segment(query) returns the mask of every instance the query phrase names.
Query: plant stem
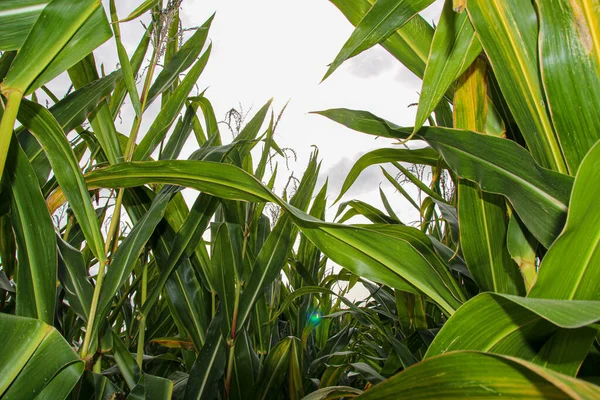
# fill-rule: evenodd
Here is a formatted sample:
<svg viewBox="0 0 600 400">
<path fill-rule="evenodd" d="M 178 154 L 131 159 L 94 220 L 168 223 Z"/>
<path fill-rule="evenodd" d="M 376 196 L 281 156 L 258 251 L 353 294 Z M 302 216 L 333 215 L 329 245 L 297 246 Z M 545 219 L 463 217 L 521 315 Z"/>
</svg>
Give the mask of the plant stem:
<svg viewBox="0 0 600 400">
<path fill-rule="evenodd" d="M 0 179 L 2 176 L 4 167 L 9 149 L 11 139 L 12 139 L 14 124 L 15 123 L 23 93 L 17 90 L 12 90 L 7 95 L 7 103 L 0 124 Z"/>
<path fill-rule="evenodd" d="M 234 307 L 232 319 L 231 332 L 230 344 L 225 383 L 225 390 L 227 394 L 227 398 L 229 398 L 230 392 L 230 388 L 232 376 L 233 364 L 235 352 L 235 345 L 237 325 L 241 287 L 240 283 L 236 281 L 236 289 L 235 294 Z"/>
<path fill-rule="evenodd" d="M 138 343 L 137 347 L 136 360 L 141 371 L 142 369 L 143 355 L 144 351 L 145 337 L 146 315 L 141 315 L 141 319 L 139 323 Z M 148 265 L 145 261 L 146 256 L 144 256 L 142 268 L 142 278 L 141 299 L 141 303 L 140 307 L 141 309 L 146 301 L 147 295 L 148 273 Z"/>
</svg>

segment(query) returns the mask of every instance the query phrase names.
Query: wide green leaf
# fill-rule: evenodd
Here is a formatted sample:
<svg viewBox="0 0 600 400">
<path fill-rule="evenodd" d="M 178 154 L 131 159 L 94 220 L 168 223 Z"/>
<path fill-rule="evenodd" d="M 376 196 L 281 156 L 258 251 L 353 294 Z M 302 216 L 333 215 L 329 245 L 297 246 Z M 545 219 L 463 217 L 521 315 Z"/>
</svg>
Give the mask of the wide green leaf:
<svg viewBox="0 0 600 400">
<path fill-rule="evenodd" d="M 529 153 L 515 142 L 506 139 L 460 130 L 437 127 L 423 127 L 414 138 L 424 140 L 441 153 L 447 164 L 461 177 L 476 182 L 485 191 L 506 196 L 530 231 L 545 247 L 549 247 L 560 232 L 564 224 L 573 178 L 545 169 L 535 162 Z M 355 130 L 373 135 L 399 139 L 406 139 L 412 132 L 412 128 L 403 128 L 375 116 L 368 112 L 343 109 L 334 109 L 318 113 Z M 494 152 L 488 151 L 492 147 Z"/>
<path fill-rule="evenodd" d="M 100 229 L 98 220 L 94 209 L 81 171 L 72 149 L 62 129 L 47 109 L 35 103 L 24 100 L 19 110 L 19 119 L 28 130 L 37 138 L 45 152 L 48 159 L 53 168 L 55 176 L 63 191 L 69 200 L 69 204 L 83 231 L 89 246 L 93 253 L 102 264 L 107 260 L 104 251 L 104 241 Z"/>
<path fill-rule="evenodd" d="M 538 0 L 537 4 L 540 20 L 540 50 L 541 74 L 551 117 L 571 174 L 575 173 L 582 159 L 589 150 L 600 138 L 600 110 L 588 105 L 600 103 L 600 21 L 597 2 L 593 0 L 560 1 Z"/>
<path fill-rule="evenodd" d="M 493 69 L 507 104 L 535 160 L 543 167 L 564 173 L 571 172 L 567 168 L 562 151 L 561 144 L 557 138 L 545 106 L 546 102 L 539 77 L 537 44 L 538 36 L 538 23 L 536 13 L 532 2 L 516 0 L 480 0 L 467 2 L 467 11 L 480 41 Z"/>
<path fill-rule="evenodd" d="M 0 314 L 0 340 L 3 344 L 0 349 L 0 395 L 7 399 L 30 399 L 34 397 L 45 398 L 66 398 L 76 384 L 84 370 L 84 364 L 66 341 L 53 327 L 38 320 L 4 314 Z"/>
<path fill-rule="evenodd" d="M 0 3 L 0 51 L 19 50 L 39 16 L 42 11 L 49 2 L 49 0 L 5 0 Z"/>
<path fill-rule="evenodd" d="M 23 93 L 29 93 L 70 67 L 99 45 L 96 40 L 103 42 L 110 37 L 110 32 L 107 37 L 104 30 L 95 31 L 96 39 L 91 40 L 95 35 L 89 36 L 93 31 L 88 31 L 84 24 L 91 18 L 97 18 L 105 23 L 104 27 L 109 28 L 99 0 L 87 0 L 79 1 L 75 4 L 68 0 L 54 0 L 45 7 L 29 33 L 11 67 L 3 84 L 3 92 L 10 90 L 17 90 Z M 80 36 L 78 31 L 83 27 L 82 32 L 86 36 Z M 87 47 L 91 43 L 95 44 L 94 48 Z M 101 15 L 95 12 L 100 9 Z M 70 44 L 71 38 L 76 40 Z M 37 85 L 32 85 L 35 80 Z"/>
<path fill-rule="evenodd" d="M 158 161 L 156 162 L 145 162 L 123 163 L 94 171 L 87 175 L 87 182 L 90 188 L 106 187 L 110 188 L 139 186 L 150 183 L 165 183 L 191 187 L 215 196 L 234 200 L 275 202 L 286 209 L 307 237 L 329 257 L 334 261 L 357 274 L 402 290 L 414 292 L 418 289 L 430 296 L 450 314 L 460 305 L 459 294 L 448 289 L 452 281 L 438 274 L 446 274 L 439 264 L 439 260 L 433 262 L 423 256 L 414 246 L 427 246 L 427 239 L 424 243 L 415 229 L 410 227 L 403 238 L 378 232 L 365 227 L 356 227 L 334 224 L 324 223 L 283 202 L 261 183 L 237 167 L 217 163 L 197 161 Z M 428 272 L 432 267 L 437 272 L 433 274 Z M 379 246 L 383 240 L 386 246 Z"/>
<path fill-rule="evenodd" d="M 431 358 L 404 371 L 367 391 L 357 398 L 363 400 L 374 399 L 381 400 L 402 398 L 421 399 L 433 398 L 440 399 L 471 398 L 495 398 L 502 396 L 516 399 L 539 398 L 570 399 L 591 399 L 600 396 L 600 387 L 584 381 L 572 378 L 515 358 L 501 356 L 493 354 L 468 351 L 454 352 Z"/>
<path fill-rule="evenodd" d="M 535 299 L 514 296 L 485 293 L 474 298 L 461 307 L 448 321 L 440 331 L 427 351 L 426 358 L 456 350 L 473 350 L 504 354 L 546 365 L 550 368 L 574 375 L 585 358 L 596 335 L 596 329 L 581 329 L 600 320 L 600 302 L 584 301 L 570 301 Z M 579 336 L 577 341 L 570 340 L 554 345 L 552 353 L 546 353 L 539 351 L 543 344 L 551 341 L 558 342 L 568 329 Z M 573 365 L 565 369 L 565 364 Z"/>
<path fill-rule="evenodd" d="M 598 300 L 600 291 L 599 281 L 600 277 L 599 259 L 600 233 L 598 226 L 600 219 L 600 213 L 596 207 L 598 197 L 600 193 L 600 141 L 589 152 L 583 160 L 577 173 L 571 199 L 567 221 L 564 230 L 545 256 L 540 266 L 537 279 L 529 294 L 531 297 L 561 299 Z"/>
<path fill-rule="evenodd" d="M 39 186 L 38 180 L 32 167 L 18 142 L 13 140 L 9 151 L 8 166 L 5 176 L 5 182 L 10 192 L 11 219 L 17 246 L 18 267 L 17 272 L 17 295 L 16 314 L 22 316 L 38 319 L 49 324 L 54 323 L 54 312 L 56 300 L 57 262 L 56 243 L 54 237 L 54 227 Z"/>
</svg>

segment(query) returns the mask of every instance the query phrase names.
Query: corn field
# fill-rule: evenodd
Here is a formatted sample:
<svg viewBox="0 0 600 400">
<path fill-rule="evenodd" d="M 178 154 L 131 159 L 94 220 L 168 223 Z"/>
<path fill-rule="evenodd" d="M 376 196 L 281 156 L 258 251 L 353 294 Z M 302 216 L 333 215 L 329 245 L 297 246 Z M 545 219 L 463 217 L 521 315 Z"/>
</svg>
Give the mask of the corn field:
<svg viewBox="0 0 600 400">
<path fill-rule="evenodd" d="M 355 28 L 324 74 L 325 80 L 347 60 L 379 44 L 422 81 L 414 126 L 402 127 L 364 110 L 332 109 L 314 112 L 349 129 L 379 138 L 385 146 L 360 156 L 337 194 L 330 199 L 327 183 L 317 186 L 322 161 L 315 149 L 302 177 L 278 191 L 275 184 L 287 156 L 274 137 L 281 114 L 268 102 L 245 120 L 238 116 L 235 138 L 227 141 L 206 92 L 195 93 L 196 84 L 210 60 L 212 15 L 182 40 L 179 1 L 143 0 L 126 16 L 116 0 L 4 0 L 0 2 L 0 179 L 0 399 L 446 399 L 461 398 L 600 399 L 600 144 L 600 2 L 596 0 L 446 0 L 439 21 L 433 26 L 420 15 L 434 0 L 329 0 Z M 341 201 L 365 169 L 380 164 L 382 177 L 394 187 L 394 198 L 380 190 L 383 210 L 358 199 Z M 132 55 L 123 46 L 120 27 L 149 14 L 151 20 Z M 105 72 L 93 52 L 112 37 L 120 67 Z M 393 206 L 402 200 L 420 214 L 418 225 L 403 222 Z M 57 97 L 46 85 L 59 76 L 68 76 L 70 87 Z M 115 121 L 127 106 L 135 115 L 126 132 L 119 132 Z M 348 295 L 359 284 L 370 293 L 363 301 Z M 197 146 L 187 159 L 180 156 L 186 141 Z M 326 221 L 326 209 L 338 207 L 334 221 Z M 183 188 L 194 189 L 193 202 L 184 200 Z M 145 113 L 152 104 L 161 105 L 156 116 Z M 370 223 L 349 223 L 357 215 Z"/>
</svg>

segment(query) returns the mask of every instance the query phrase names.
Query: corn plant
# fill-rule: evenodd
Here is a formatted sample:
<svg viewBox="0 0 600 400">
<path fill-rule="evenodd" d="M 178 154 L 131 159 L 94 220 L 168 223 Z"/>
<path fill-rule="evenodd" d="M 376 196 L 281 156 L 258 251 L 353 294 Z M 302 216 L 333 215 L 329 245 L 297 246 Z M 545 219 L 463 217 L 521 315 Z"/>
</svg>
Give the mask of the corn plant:
<svg viewBox="0 0 600 400">
<path fill-rule="evenodd" d="M 318 113 L 359 132 L 389 138 L 392 146 L 367 153 L 358 160 L 343 185 L 343 195 L 366 166 L 391 162 L 398 176 L 386 168 L 381 172 L 420 213 L 419 228 L 404 227 L 382 192 L 386 213 L 358 200 L 342 204 L 340 211 L 350 207 L 348 216 L 362 214 L 374 223 L 366 228 L 390 233 L 419 231 L 428 235 L 411 246 L 422 254 L 437 252 L 442 262 L 436 271 L 400 264 L 404 246 L 395 248 L 396 270 L 405 287 L 380 278 L 390 296 L 395 293 L 398 323 L 406 325 L 405 335 L 414 330 L 429 335 L 415 363 L 358 397 L 367 399 L 484 397 L 507 396 L 517 398 L 597 398 L 600 394 L 596 364 L 600 347 L 597 339 L 600 304 L 597 201 L 600 125 L 599 111 L 600 87 L 599 6 L 594 0 L 548 1 L 446 0 L 438 25 L 434 28 L 418 14 L 433 1 L 330 0 L 356 28 L 328 69 L 326 78 L 345 61 L 378 43 L 423 81 L 414 127 L 401 127 L 365 111 L 334 109 Z M 418 186 L 425 198 L 419 205 L 398 182 L 397 176 Z M 429 171 L 429 179 L 420 179 L 414 171 Z M 376 370 L 390 372 L 381 361 Z M 406 146 L 414 141 L 427 146 Z M 443 286 L 435 284 L 446 276 Z"/>
</svg>

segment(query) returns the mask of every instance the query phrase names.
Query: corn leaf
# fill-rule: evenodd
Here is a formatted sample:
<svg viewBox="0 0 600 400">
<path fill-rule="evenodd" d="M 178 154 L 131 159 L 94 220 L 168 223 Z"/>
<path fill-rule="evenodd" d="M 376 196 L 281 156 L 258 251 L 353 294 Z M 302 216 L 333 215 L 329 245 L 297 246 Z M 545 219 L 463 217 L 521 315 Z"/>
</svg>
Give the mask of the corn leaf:
<svg viewBox="0 0 600 400">
<path fill-rule="evenodd" d="M 247 201 L 273 201 L 286 208 L 300 226 L 304 234 L 335 262 L 369 279 L 388 284 L 393 287 L 407 291 L 422 290 L 451 314 L 461 303 L 448 288 L 448 283 L 438 275 L 439 271 L 433 275 L 427 272 L 432 268 L 430 264 L 414 247 L 419 241 L 412 243 L 415 232 L 408 235 L 406 239 L 400 239 L 365 228 L 323 223 L 284 203 L 259 182 L 236 167 L 219 163 L 195 161 L 160 161 L 150 162 L 123 163 L 94 171 L 87 176 L 88 188 L 107 187 L 131 187 L 151 183 L 168 183 L 191 187 L 219 197 Z"/>
<path fill-rule="evenodd" d="M 160 95 L 172 86 L 176 79 L 196 61 L 206 41 L 210 27 L 214 18 L 214 13 L 186 42 L 181 48 L 168 62 L 159 74 L 149 90 L 146 103 L 146 108 L 152 104 Z"/>
<path fill-rule="evenodd" d="M 111 35 L 106 36 L 101 29 L 98 33 L 97 38 L 91 39 L 88 35 L 94 31 L 84 26 L 89 18 L 94 24 L 93 28 L 97 29 L 100 25 L 95 25 L 103 19 L 106 28 L 109 28 L 99 1 L 95 0 L 88 0 L 80 1 L 75 4 L 67 0 L 54 0 L 44 8 L 40 17 L 31 30 L 17 56 L 14 60 L 3 84 L 3 91 L 12 90 L 18 90 L 25 94 L 30 93 L 35 89 L 65 70 L 87 55 L 93 48 L 97 47 L 96 40 L 106 41 Z M 91 50 L 87 45 L 91 43 L 96 44 Z M 79 34 L 80 27 L 85 37 Z M 102 15 L 95 13 L 99 8 Z"/>
<path fill-rule="evenodd" d="M 190 372 L 187 387 L 185 391 L 185 400 L 207 400 L 217 398 L 217 385 L 219 381 L 224 373 L 226 364 L 226 345 L 221 330 L 222 317 L 220 312 L 217 312 L 210 325 L 208 330 L 206 342 L 202 348 Z"/>
<path fill-rule="evenodd" d="M 434 32 L 430 24 L 417 14 L 402 26 L 382 41 L 380 43 L 388 52 L 402 63 L 419 78 L 423 78 L 426 64 Z M 353 1 L 335 0 L 330 0 L 346 17 L 354 26 L 358 25 L 374 4 L 376 0 L 357 0 Z"/>
<path fill-rule="evenodd" d="M 13 140 L 9 153 L 9 166 L 5 174 L 6 184 L 10 190 L 11 219 L 18 251 L 17 288 L 17 295 L 16 314 L 25 317 L 35 318 L 49 324 L 54 322 L 54 312 L 56 300 L 57 262 L 56 243 L 54 239 L 54 227 L 43 197 L 34 171 L 26 156 L 17 141 Z"/>
<path fill-rule="evenodd" d="M 418 105 L 415 126 L 415 132 L 424 124 L 453 83 L 471 64 L 482 50 L 478 39 L 466 13 L 458 14 L 453 11 L 452 0 L 446 0 L 439 23 L 436 29 L 423 79 L 422 89 Z"/>
<path fill-rule="evenodd" d="M 170 96 L 168 100 L 157 116 L 146 134 L 135 150 L 133 157 L 134 160 L 144 160 L 148 158 L 164 138 L 173 123 L 176 119 L 190 93 L 207 63 L 211 52 L 211 46 L 209 46 L 205 52 L 187 74 L 181 83 Z"/>
<path fill-rule="evenodd" d="M 502 196 L 484 192 L 473 182 L 463 179 L 459 179 L 457 188 L 460 231 L 460 242 L 463 256 L 472 276 L 482 291 L 491 291 L 499 293 L 524 294 L 523 279 L 517 266 L 512 259 L 505 245 L 508 226 L 505 201 Z M 454 102 L 454 127 L 484 133 L 487 117 L 487 97 L 486 64 L 478 59 L 459 77 Z"/>
<path fill-rule="evenodd" d="M 541 74 L 551 117 L 571 174 L 575 173 L 583 158 L 589 150 L 600 138 L 600 110 L 587 105 L 600 103 L 600 21 L 596 2 L 592 0 L 560 1 L 537 0 L 540 19 L 540 50 Z"/>
<path fill-rule="evenodd" d="M 378 0 L 361 20 L 356 27 L 351 36 L 346 42 L 327 71 L 323 80 L 329 76 L 345 61 L 372 47 L 388 37 L 395 31 L 400 28 L 419 12 L 431 4 L 434 0 Z"/>
<path fill-rule="evenodd" d="M 419 149 L 408 149 L 386 148 L 378 149 L 365 154 L 357 160 L 348 174 L 343 184 L 338 197 L 335 202 L 339 201 L 344 194 L 348 191 L 356 180 L 365 169 L 372 165 L 386 163 L 394 161 L 403 162 L 433 166 L 437 165 L 440 157 L 439 153 L 433 149 L 428 147 Z"/>
<path fill-rule="evenodd" d="M 600 243 L 600 237 L 597 225 L 600 220 L 600 215 L 596 206 L 598 196 L 600 192 L 600 144 L 596 144 L 588 153 L 581 164 L 576 177 L 571 199 L 567 220 L 564 230 L 545 256 L 540 266 L 537 279 L 529 294 L 532 297 L 561 299 L 596 300 L 600 291 L 599 280 L 600 272 L 597 249 Z M 555 278 L 560 275 L 560 279 Z"/>
<path fill-rule="evenodd" d="M 406 370 L 367 391 L 356 399 L 365 400 L 371 399 L 424 398 L 449 399 L 458 397 L 485 398 L 496 398 L 501 395 L 517 399 L 534 398 L 554 398 L 559 399 L 582 398 L 594 398 L 600 395 L 600 388 L 590 383 L 563 375 L 516 358 L 501 356 L 493 354 L 468 351 L 458 351 L 430 358 L 414 367 Z"/>
<path fill-rule="evenodd" d="M 0 364 L 0 393 L 4 398 L 25 399 L 37 397 L 44 398 L 66 398 L 76 384 L 84 370 L 84 364 L 74 352 L 62 336 L 53 327 L 38 320 L 10 315 L 2 313 L 0 317 L 0 339 L 3 344 L 0 349 L 0 360 L 11 360 Z"/>
<path fill-rule="evenodd" d="M 5 51 L 20 49 L 31 29 L 39 17 L 40 14 L 49 2 L 48 0 L 4 0 L 0 5 L 0 50 Z"/>
<path fill-rule="evenodd" d="M 467 2 L 467 9 L 470 18 L 492 67 L 507 104 L 535 160 L 542 166 L 563 173 L 568 172 L 562 153 L 561 145 L 556 137 L 553 127 L 545 107 L 546 102 L 539 77 L 537 44 L 538 32 L 537 16 L 532 3 L 515 0 L 501 1 L 495 0 Z"/>
<path fill-rule="evenodd" d="M 572 178 L 540 167 L 526 150 L 513 141 L 467 131 L 434 127 L 423 127 L 416 137 L 425 140 L 434 148 L 440 152 L 448 165 L 461 177 L 476 182 L 486 192 L 501 194 L 507 197 L 529 230 L 545 247 L 549 247 L 560 232 L 565 221 L 569 196 L 572 186 Z M 342 109 L 318 112 L 321 114 L 352 129 L 372 135 L 404 139 L 412 133 L 412 128 L 402 128 L 366 112 Z M 488 152 L 490 148 L 497 149 L 492 153 Z"/>
<path fill-rule="evenodd" d="M 96 213 L 89 197 L 83 176 L 69 143 L 60 126 L 47 109 L 35 103 L 24 100 L 19 110 L 19 121 L 37 138 L 45 152 L 47 157 L 51 164 L 57 180 L 68 199 L 74 214 L 80 224 L 90 248 L 101 264 L 107 259 L 104 250 L 104 243 Z"/>
<path fill-rule="evenodd" d="M 440 331 L 427 351 L 426 358 L 457 350 L 473 350 L 489 352 L 518 357 L 570 375 L 575 376 L 580 366 L 587 354 L 597 333 L 596 329 L 586 327 L 596 322 L 600 316 L 600 302 L 590 301 L 579 301 L 571 302 L 556 300 L 530 299 L 514 296 L 486 293 L 478 296 L 468 302 L 455 313 Z M 567 341 L 570 334 L 577 337 L 576 341 Z M 541 344 L 548 345 L 545 351 Z"/>
<path fill-rule="evenodd" d="M 124 19 L 119 21 L 122 22 L 128 22 L 133 20 L 139 17 L 157 5 L 158 5 L 160 0 L 146 0 L 141 4 L 134 10 Z"/>
</svg>

